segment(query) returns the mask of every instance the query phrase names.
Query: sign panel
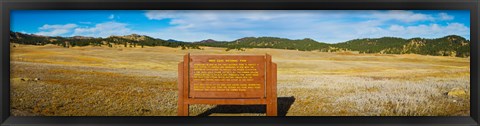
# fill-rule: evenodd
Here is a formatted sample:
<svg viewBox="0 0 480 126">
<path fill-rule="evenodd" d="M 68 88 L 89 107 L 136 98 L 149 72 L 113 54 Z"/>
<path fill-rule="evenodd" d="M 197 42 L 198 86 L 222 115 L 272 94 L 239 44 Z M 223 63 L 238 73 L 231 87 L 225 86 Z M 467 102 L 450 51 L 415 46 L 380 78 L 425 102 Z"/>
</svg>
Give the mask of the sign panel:
<svg viewBox="0 0 480 126">
<path fill-rule="evenodd" d="M 265 97 L 265 56 L 234 56 L 202 55 L 196 56 L 192 55 L 190 58 L 189 77 L 189 96 L 195 98 L 258 98 Z"/>
<path fill-rule="evenodd" d="M 266 105 L 266 116 L 277 116 L 277 94 L 276 92 L 277 68 L 276 64 L 272 62 L 271 56 L 267 54 L 265 55 L 192 55 L 188 54 L 184 56 L 183 61 L 178 64 L 178 116 L 189 116 L 189 105 L 194 104 L 207 104 L 252 105 Z"/>
</svg>

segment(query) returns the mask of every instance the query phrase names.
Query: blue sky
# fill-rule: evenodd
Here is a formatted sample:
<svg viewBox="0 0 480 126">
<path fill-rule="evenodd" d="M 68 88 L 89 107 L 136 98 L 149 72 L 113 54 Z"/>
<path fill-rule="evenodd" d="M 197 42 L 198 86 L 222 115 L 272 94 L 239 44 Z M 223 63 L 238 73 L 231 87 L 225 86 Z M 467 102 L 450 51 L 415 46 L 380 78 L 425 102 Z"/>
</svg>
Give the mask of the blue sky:
<svg viewBox="0 0 480 126">
<path fill-rule="evenodd" d="M 335 43 L 360 38 L 376 38 L 385 36 L 407 38 L 419 37 L 424 38 L 436 38 L 448 35 L 458 35 L 470 39 L 470 14 L 468 10 L 343 10 L 16 10 L 11 12 L 11 31 L 50 36 L 78 36 L 107 37 L 113 35 L 120 35 L 139 34 L 164 39 L 173 39 L 183 41 L 197 41 L 209 39 L 230 41 L 244 37 L 256 37 L 267 36 L 294 39 L 310 38 L 320 42 Z"/>
</svg>

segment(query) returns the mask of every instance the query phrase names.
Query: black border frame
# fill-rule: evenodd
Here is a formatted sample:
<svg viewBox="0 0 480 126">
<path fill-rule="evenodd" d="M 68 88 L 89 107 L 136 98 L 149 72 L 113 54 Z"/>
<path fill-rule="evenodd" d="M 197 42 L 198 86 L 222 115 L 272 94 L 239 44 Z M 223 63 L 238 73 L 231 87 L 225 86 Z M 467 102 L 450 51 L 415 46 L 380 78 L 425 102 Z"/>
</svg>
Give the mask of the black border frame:
<svg viewBox="0 0 480 126">
<path fill-rule="evenodd" d="M 479 114 L 479 73 L 478 60 L 480 52 L 480 47 L 478 42 L 479 32 L 479 0 L 411 0 L 407 1 L 403 0 L 338 0 L 334 1 L 322 0 L 247 0 L 240 1 L 230 0 L 135 0 L 105 0 L 101 1 L 89 0 L 72 0 L 68 1 L 54 0 L 0 0 L 1 15 L 0 36 L 1 41 L 0 48 L 1 62 L 0 71 L 0 80 L 1 84 L 0 91 L 0 125 L 7 125 L 107 125 L 156 125 L 160 124 L 165 125 L 177 125 L 181 124 L 218 126 L 225 125 L 319 125 L 410 125 L 433 126 L 439 125 L 466 126 L 478 126 L 480 121 Z M 471 74 L 470 78 L 471 88 L 471 107 L 470 116 L 460 117 L 403 117 L 393 116 L 381 117 L 365 116 L 357 117 L 353 116 L 301 117 L 160 117 L 137 117 L 123 116 L 117 117 L 113 116 L 107 117 L 21 117 L 10 116 L 10 78 L 10 58 L 9 38 L 10 24 L 10 11 L 13 10 L 156 10 L 154 9 L 169 10 L 276 10 L 392 10 L 470 10 L 471 58 Z"/>
</svg>

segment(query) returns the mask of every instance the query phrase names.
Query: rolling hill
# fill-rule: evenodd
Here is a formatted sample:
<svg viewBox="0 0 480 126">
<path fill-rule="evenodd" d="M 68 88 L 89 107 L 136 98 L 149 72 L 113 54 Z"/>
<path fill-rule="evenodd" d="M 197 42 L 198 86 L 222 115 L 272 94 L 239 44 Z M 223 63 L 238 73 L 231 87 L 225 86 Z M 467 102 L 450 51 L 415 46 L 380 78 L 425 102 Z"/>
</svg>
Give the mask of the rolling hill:
<svg viewBox="0 0 480 126">
<path fill-rule="evenodd" d="M 105 38 L 97 38 L 80 36 L 68 37 L 61 37 L 43 36 L 31 34 L 26 34 L 10 31 L 10 42 L 13 43 L 35 45 L 41 45 L 52 44 L 65 47 L 85 46 L 89 45 L 98 46 L 119 47 L 154 46 L 181 47 L 183 49 L 201 49 L 200 46 L 219 47 L 226 48 L 226 52 L 233 49 L 242 50 L 249 48 L 268 48 L 283 49 L 305 51 L 336 52 L 341 51 L 357 51 L 361 53 L 402 54 L 415 54 L 441 56 L 470 57 L 470 41 L 460 36 L 452 35 L 434 39 L 416 38 L 406 39 L 393 37 L 371 38 L 356 39 L 334 44 L 330 44 L 316 41 L 308 38 L 294 40 L 285 38 L 273 37 L 246 37 L 231 41 L 218 41 L 210 39 L 194 42 L 186 42 L 169 39 L 167 40 L 159 39 L 143 35 L 139 35 L 135 34 L 122 36 L 112 36 Z"/>
</svg>

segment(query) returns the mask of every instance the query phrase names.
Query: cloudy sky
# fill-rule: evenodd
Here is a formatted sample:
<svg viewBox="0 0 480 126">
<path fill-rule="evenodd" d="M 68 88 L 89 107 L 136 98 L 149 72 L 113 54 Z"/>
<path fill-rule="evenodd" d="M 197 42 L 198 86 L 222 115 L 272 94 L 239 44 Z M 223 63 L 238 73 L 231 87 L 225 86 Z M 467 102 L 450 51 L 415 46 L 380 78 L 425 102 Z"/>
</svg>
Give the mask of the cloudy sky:
<svg viewBox="0 0 480 126">
<path fill-rule="evenodd" d="M 246 37 L 254 37 L 267 36 L 294 39 L 310 38 L 320 42 L 335 43 L 360 38 L 375 38 L 388 36 L 406 38 L 420 37 L 425 38 L 436 38 L 448 35 L 458 35 L 470 39 L 470 11 L 454 10 L 364 10 L 359 11 L 323 10 L 201 10 L 155 10 L 151 11 L 141 10 L 94 10 L 17 10 L 11 12 L 11 31 L 50 36 L 78 36 L 107 37 L 113 35 L 141 34 L 163 39 L 173 39 L 183 41 L 198 41 L 207 39 L 224 40 L 228 41 Z"/>
</svg>

